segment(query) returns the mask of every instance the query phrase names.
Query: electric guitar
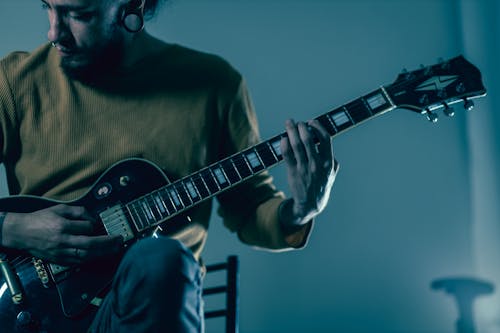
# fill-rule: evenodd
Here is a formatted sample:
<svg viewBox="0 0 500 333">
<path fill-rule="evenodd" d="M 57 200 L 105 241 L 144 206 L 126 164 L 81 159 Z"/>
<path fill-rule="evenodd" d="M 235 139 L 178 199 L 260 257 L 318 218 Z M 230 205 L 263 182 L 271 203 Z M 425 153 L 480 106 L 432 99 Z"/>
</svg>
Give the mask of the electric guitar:
<svg viewBox="0 0 500 333">
<path fill-rule="evenodd" d="M 280 139 L 287 134 L 283 133 L 224 159 L 182 179 L 170 182 L 162 171 L 152 163 L 142 159 L 128 159 L 111 166 L 96 182 L 85 195 L 74 201 L 62 202 L 34 196 L 12 196 L 0 200 L 0 211 L 27 213 L 50 207 L 62 203 L 85 207 L 99 223 L 102 234 L 121 235 L 128 246 L 143 237 L 149 237 L 160 224 L 168 230 L 174 218 L 199 203 L 212 197 L 281 162 Z M 105 259 L 74 267 L 62 267 L 33 257 L 25 253 L 6 253 L 0 253 L 0 327 L 2 332 L 44 332 L 51 333 L 84 332 L 90 324 L 103 294 L 111 282 L 120 258 Z M 325 128 L 331 136 L 335 136 L 365 121 L 398 108 L 404 108 L 424 114 L 432 123 L 437 121 L 436 109 L 443 109 L 446 115 L 452 116 L 454 112 L 451 105 L 462 101 L 469 111 L 473 106 L 472 99 L 486 95 L 479 70 L 460 56 L 450 60 L 399 75 L 393 83 L 379 88 L 365 95 L 316 118 Z"/>
</svg>

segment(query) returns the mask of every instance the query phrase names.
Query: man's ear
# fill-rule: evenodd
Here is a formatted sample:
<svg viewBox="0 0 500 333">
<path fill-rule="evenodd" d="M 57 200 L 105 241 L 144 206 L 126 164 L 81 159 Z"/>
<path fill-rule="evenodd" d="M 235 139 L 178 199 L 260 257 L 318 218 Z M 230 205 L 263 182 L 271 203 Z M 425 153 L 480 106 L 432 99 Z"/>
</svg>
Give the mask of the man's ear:
<svg viewBox="0 0 500 333">
<path fill-rule="evenodd" d="M 123 9 L 121 21 L 122 25 L 128 32 L 135 33 L 142 31 L 144 27 L 144 12 L 145 0 L 129 0 L 125 5 Z"/>
</svg>

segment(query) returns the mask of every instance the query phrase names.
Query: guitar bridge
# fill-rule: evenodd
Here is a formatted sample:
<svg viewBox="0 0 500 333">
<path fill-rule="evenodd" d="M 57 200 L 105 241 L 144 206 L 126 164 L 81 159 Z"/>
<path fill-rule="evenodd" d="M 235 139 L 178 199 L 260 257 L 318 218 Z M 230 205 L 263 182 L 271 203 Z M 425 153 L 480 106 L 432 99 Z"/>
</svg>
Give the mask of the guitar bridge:
<svg viewBox="0 0 500 333">
<path fill-rule="evenodd" d="M 37 258 L 33 258 L 32 261 L 33 264 L 39 279 L 45 288 L 48 288 L 50 280 L 49 281 L 49 276 L 46 268 L 42 260 Z"/>
</svg>

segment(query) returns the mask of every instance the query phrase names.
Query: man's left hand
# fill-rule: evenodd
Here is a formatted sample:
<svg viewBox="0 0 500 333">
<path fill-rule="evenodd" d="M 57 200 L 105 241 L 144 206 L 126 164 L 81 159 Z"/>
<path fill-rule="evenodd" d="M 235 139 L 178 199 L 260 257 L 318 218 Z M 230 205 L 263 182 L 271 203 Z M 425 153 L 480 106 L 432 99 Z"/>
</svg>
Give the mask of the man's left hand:
<svg viewBox="0 0 500 333">
<path fill-rule="evenodd" d="M 291 193 L 291 198 L 286 200 L 282 205 L 280 212 L 281 223 L 287 229 L 293 229 L 306 223 L 316 216 L 326 207 L 335 178 L 338 171 L 339 165 L 334 158 L 330 136 L 323 126 L 315 119 L 306 123 L 300 122 L 296 123 L 292 120 L 286 120 L 286 127 L 287 137 L 281 139 L 281 149 L 287 169 L 288 182 Z"/>
</svg>

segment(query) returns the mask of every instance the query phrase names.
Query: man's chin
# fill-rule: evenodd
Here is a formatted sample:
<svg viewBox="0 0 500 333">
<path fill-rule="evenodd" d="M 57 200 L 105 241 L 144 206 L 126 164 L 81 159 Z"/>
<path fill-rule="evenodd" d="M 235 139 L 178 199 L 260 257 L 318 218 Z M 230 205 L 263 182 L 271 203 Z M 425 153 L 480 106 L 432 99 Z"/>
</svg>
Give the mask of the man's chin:
<svg viewBox="0 0 500 333">
<path fill-rule="evenodd" d="M 66 75 L 71 79 L 83 82 L 84 83 L 91 83 L 96 81 L 108 70 L 109 70 L 108 66 L 101 66 L 101 64 L 96 64 L 89 62 L 83 61 L 76 59 L 70 59 L 70 57 L 66 57 L 61 59 L 60 67 Z"/>
</svg>

